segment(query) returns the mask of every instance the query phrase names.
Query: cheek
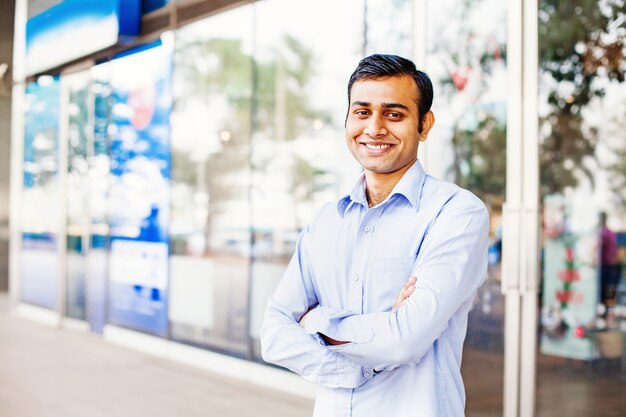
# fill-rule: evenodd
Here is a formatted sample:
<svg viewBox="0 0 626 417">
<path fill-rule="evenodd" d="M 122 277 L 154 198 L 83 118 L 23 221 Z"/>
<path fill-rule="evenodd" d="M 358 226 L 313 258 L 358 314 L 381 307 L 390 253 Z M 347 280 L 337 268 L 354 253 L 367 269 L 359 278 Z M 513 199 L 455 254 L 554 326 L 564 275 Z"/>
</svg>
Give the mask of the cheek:
<svg viewBox="0 0 626 417">
<path fill-rule="evenodd" d="M 359 136 L 361 129 L 360 130 L 358 124 L 349 121 L 346 126 L 345 131 L 345 137 L 347 142 L 349 143 L 354 141 L 355 137 Z"/>
</svg>

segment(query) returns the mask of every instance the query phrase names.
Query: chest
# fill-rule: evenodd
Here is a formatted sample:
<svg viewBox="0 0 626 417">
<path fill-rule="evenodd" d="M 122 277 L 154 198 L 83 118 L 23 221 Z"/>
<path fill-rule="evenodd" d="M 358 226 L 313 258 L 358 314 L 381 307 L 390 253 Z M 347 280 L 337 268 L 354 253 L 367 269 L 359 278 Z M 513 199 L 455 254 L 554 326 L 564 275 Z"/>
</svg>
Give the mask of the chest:
<svg viewBox="0 0 626 417">
<path fill-rule="evenodd" d="M 420 247 L 430 225 L 428 218 L 424 213 L 418 213 L 409 205 L 402 207 L 392 207 L 364 210 L 360 213 L 338 217 L 330 227 L 326 228 L 324 233 L 313 236 L 315 243 L 311 252 L 311 261 L 318 300 L 321 305 L 349 310 L 358 313 L 386 311 L 390 310 L 398 293 L 411 276 L 413 268 L 419 256 Z"/>
</svg>

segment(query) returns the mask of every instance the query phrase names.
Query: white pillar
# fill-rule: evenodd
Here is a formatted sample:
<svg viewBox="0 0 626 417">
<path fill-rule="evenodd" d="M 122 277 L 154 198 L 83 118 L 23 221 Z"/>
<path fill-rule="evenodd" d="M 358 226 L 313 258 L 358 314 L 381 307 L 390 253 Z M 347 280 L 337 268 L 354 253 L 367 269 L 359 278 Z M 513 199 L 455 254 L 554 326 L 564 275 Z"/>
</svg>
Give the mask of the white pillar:
<svg viewBox="0 0 626 417">
<path fill-rule="evenodd" d="M 504 417 L 533 417 L 535 413 L 536 370 L 537 288 L 539 269 L 539 215 L 538 112 L 537 108 L 538 90 L 537 0 L 508 0 L 508 15 L 507 64 L 509 92 L 507 122 L 507 173 L 506 200 L 503 210 L 503 263 L 502 292 L 506 295 L 505 322 Z"/>
<path fill-rule="evenodd" d="M 20 297 L 20 264 L 21 242 L 20 219 L 21 197 L 23 182 L 23 165 L 24 128 L 25 82 L 26 23 L 28 16 L 28 0 L 15 0 L 15 12 L 13 58 L 13 68 L 12 75 L 14 84 L 12 88 L 11 151 L 10 197 L 9 222 L 10 243 L 9 264 L 9 281 L 11 308 L 15 307 Z"/>
</svg>

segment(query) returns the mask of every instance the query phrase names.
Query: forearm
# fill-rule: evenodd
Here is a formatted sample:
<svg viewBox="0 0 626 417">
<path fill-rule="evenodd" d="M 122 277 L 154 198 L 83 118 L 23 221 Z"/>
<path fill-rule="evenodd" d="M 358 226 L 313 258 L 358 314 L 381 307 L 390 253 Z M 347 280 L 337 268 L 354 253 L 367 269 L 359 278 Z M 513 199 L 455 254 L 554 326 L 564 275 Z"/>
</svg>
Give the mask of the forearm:
<svg viewBox="0 0 626 417">
<path fill-rule="evenodd" d="M 414 292 L 406 299 L 406 304 L 394 312 L 379 312 L 367 314 L 358 314 L 321 307 L 311 311 L 307 326 L 309 332 L 318 332 L 336 340 L 353 342 L 335 347 L 337 351 L 360 364 L 378 369 L 419 362 L 446 329 L 453 317 L 466 318 L 467 311 L 474 295 L 486 275 L 486 261 L 488 218 L 485 212 L 477 211 L 472 215 L 448 217 L 445 230 L 459 231 L 453 236 L 435 227 L 430 236 L 430 240 L 425 242 L 413 272 L 417 279 Z M 464 329 L 454 336 L 464 338 Z"/>
<path fill-rule="evenodd" d="M 274 300 L 270 300 L 261 334 L 262 357 L 266 361 L 287 368 L 313 383 L 332 388 L 355 388 L 361 385 L 371 378 L 373 374 L 372 369 L 359 365 L 345 356 L 322 345 L 316 336 L 308 334 L 292 317 L 286 314 Z"/>
<path fill-rule="evenodd" d="M 319 332 L 329 337 L 348 341 L 350 343 L 335 346 L 334 351 L 341 354 L 363 366 L 379 370 L 393 368 L 407 364 L 418 363 L 427 352 L 432 349 L 434 342 L 445 330 L 449 322 L 449 317 L 454 315 L 454 311 L 448 314 L 442 312 L 432 305 L 435 301 L 426 296 L 414 295 L 407 304 L 395 312 L 385 312 L 355 315 L 347 312 L 342 313 L 331 311 L 325 312 L 335 317 L 329 320 L 323 319 L 326 324 L 319 324 L 315 325 Z M 324 315 L 324 309 L 320 308 L 320 312 Z"/>
</svg>

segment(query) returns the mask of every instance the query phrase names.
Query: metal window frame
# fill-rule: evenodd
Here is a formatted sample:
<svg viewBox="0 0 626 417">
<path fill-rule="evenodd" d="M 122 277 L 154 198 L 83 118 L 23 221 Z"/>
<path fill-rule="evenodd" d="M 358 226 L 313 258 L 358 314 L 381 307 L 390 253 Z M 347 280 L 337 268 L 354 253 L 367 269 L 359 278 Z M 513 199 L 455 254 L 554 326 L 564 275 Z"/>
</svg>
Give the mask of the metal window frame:
<svg viewBox="0 0 626 417">
<path fill-rule="evenodd" d="M 507 116 L 507 162 L 506 199 L 503 211 L 503 268 L 502 291 L 505 296 L 505 332 L 504 417 L 533 417 L 536 413 L 536 392 L 537 298 L 539 274 L 539 171 L 538 104 L 538 0 L 508 0 L 508 34 L 507 45 L 509 97 Z"/>
</svg>

